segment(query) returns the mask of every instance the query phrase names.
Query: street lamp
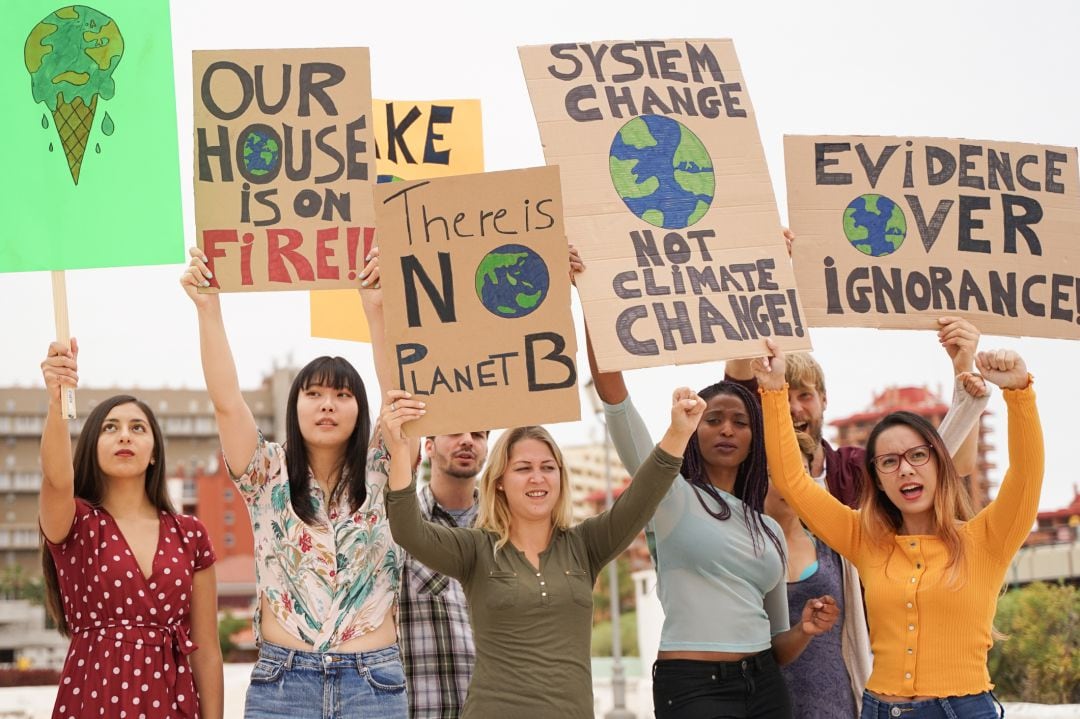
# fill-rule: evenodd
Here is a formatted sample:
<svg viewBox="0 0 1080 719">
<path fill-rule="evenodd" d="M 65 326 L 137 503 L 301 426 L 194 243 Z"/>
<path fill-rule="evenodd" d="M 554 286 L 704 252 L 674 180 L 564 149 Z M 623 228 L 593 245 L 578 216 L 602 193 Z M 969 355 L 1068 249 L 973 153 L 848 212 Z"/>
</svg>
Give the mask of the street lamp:
<svg viewBox="0 0 1080 719">
<path fill-rule="evenodd" d="M 612 678 L 613 708 L 605 715 L 605 719 L 635 719 L 635 715 L 625 707 L 626 681 L 622 658 L 621 633 L 617 557 L 608 564 L 612 637 Z M 614 502 L 613 484 L 610 459 L 611 443 L 607 423 L 604 417 L 603 404 L 596 390 L 594 379 L 590 378 L 586 385 L 586 392 L 595 416 L 601 422 L 604 432 L 604 469 L 605 491 L 605 510 L 610 511 Z"/>
</svg>

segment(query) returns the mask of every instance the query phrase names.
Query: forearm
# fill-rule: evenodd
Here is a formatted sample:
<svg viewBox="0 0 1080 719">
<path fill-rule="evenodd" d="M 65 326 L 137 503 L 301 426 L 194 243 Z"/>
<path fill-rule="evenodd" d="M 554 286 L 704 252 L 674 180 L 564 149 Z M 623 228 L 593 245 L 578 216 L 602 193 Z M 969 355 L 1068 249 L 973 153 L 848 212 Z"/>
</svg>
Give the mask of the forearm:
<svg viewBox="0 0 1080 719">
<path fill-rule="evenodd" d="M 628 397 L 628 393 L 622 372 L 601 372 L 598 367 L 586 322 L 586 338 L 587 354 L 591 373 L 596 391 L 602 401 L 608 404 L 617 404 L 623 401 Z"/>
<path fill-rule="evenodd" d="M 967 476 L 974 471 L 976 462 L 979 420 L 988 402 L 989 393 L 982 397 L 974 397 L 968 393 L 959 377 L 955 378 L 952 400 L 948 412 L 938 427 L 938 431 L 947 449 L 954 460 L 954 464 L 960 476 Z"/>
<path fill-rule="evenodd" d="M 391 388 L 399 388 L 395 378 L 394 366 L 385 337 L 385 320 L 382 299 L 376 296 L 381 290 L 360 289 L 359 291 L 368 325 L 376 374 L 379 385 L 379 394 L 385 401 L 386 393 Z"/>
<path fill-rule="evenodd" d="M 636 472 L 652 450 L 654 443 L 643 420 L 628 397 L 616 405 L 605 403 L 604 407 L 606 428 L 620 460 L 627 471 L 631 473 Z M 675 453 L 681 455 L 685 448 Z"/>
<path fill-rule="evenodd" d="M 73 493 L 74 477 L 70 431 L 67 421 L 63 417 L 62 409 L 58 400 L 50 400 L 40 447 L 40 456 L 43 478 L 43 482 L 56 491 Z"/>
<path fill-rule="evenodd" d="M 772 651 L 779 665 L 785 666 L 793 662 L 799 657 L 809 644 L 812 637 L 803 631 L 800 624 L 786 631 L 776 635 L 772 639 Z"/>
<path fill-rule="evenodd" d="M 413 557 L 434 570 L 461 580 L 468 570 L 462 538 L 460 534 L 467 530 L 456 530 L 426 521 L 421 514 L 415 484 L 411 481 L 406 487 L 388 492 L 386 496 L 386 511 L 394 541 Z"/>
<path fill-rule="evenodd" d="M 815 482 L 806 474 L 789 411 L 786 384 L 782 389 L 761 392 L 767 461 L 771 479 L 791 506 L 812 531 L 834 549 L 851 559 L 858 543 L 858 517 L 856 512 L 845 506 Z"/>
<path fill-rule="evenodd" d="M 1003 391 L 1008 413 L 1009 466 L 995 500 L 985 509 L 988 537 L 1001 557 L 1009 558 L 1017 551 L 1028 534 L 1037 513 L 1044 473 L 1044 449 L 1043 436 L 1033 388 L 1029 385 L 1026 389 Z"/>
<path fill-rule="evenodd" d="M 189 659 L 197 690 L 199 694 L 200 712 L 202 719 L 223 719 L 223 694 L 224 690 L 222 654 L 218 643 L 214 641 L 202 646 L 190 655 Z"/>
<path fill-rule="evenodd" d="M 231 412 L 244 403 L 239 383 L 237 371 L 225 329 L 220 306 L 203 308 L 198 311 L 198 320 L 200 340 L 200 353 L 206 388 L 216 411 Z"/>
</svg>

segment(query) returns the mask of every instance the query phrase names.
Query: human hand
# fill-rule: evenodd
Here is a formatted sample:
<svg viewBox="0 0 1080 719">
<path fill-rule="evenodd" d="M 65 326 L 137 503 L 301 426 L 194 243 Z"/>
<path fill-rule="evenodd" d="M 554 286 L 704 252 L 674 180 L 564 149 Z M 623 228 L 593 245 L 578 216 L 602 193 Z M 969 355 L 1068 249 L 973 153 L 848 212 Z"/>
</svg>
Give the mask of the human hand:
<svg viewBox="0 0 1080 719">
<path fill-rule="evenodd" d="M 576 247 L 571 244 L 568 245 L 569 255 L 569 273 L 571 284 L 576 286 L 576 275 L 584 270 L 585 266 Z"/>
<path fill-rule="evenodd" d="M 973 372 L 962 372 L 957 376 L 961 381 L 966 392 L 974 398 L 980 398 L 985 396 L 989 393 L 989 389 L 981 376 Z"/>
<path fill-rule="evenodd" d="M 426 413 L 425 403 L 413 398 L 411 394 L 403 390 L 392 389 L 387 392 L 380 414 L 380 420 L 385 441 L 392 455 L 409 451 L 410 440 L 404 432 L 404 425 L 408 422 L 419 418 Z"/>
<path fill-rule="evenodd" d="M 980 336 L 978 329 L 970 322 L 962 318 L 953 316 L 938 317 L 939 330 L 938 335 L 939 343 L 944 347 L 953 363 L 954 374 L 971 371 Z"/>
<path fill-rule="evenodd" d="M 218 293 L 199 293 L 197 289 L 209 287 L 214 274 L 209 270 L 207 257 L 199 247 L 190 247 L 189 252 L 191 259 L 180 279 L 181 285 L 198 310 L 219 306 L 220 302 Z"/>
<path fill-rule="evenodd" d="M 671 413 L 671 429 L 686 440 L 695 432 L 707 405 L 705 401 L 692 390 L 686 387 L 681 387 L 673 390 Z"/>
<path fill-rule="evenodd" d="M 78 344 L 76 338 L 71 338 L 69 343 L 57 341 L 50 343 L 46 357 L 40 364 L 47 392 L 50 402 L 59 405 L 61 401 L 63 388 L 76 388 L 78 383 L 78 372 L 77 368 Z"/>
<path fill-rule="evenodd" d="M 378 245 L 373 245 L 365 259 L 366 263 L 359 276 L 361 280 L 361 287 L 366 289 L 377 290 L 381 290 L 381 274 L 379 262 L 379 255 L 380 251 Z"/>
<path fill-rule="evenodd" d="M 974 360 L 977 369 L 983 378 L 1003 389 L 1021 389 L 1027 387 L 1029 383 L 1029 377 L 1025 362 L 1016 351 L 1003 349 L 979 352 Z"/>
<path fill-rule="evenodd" d="M 783 228 L 782 232 L 785 242 L 787 254 L 789 258 L 792 256 L 792 252 L 793 246 L 796 236 L 789 228 Z"/>
<path fill-rule="evenodd" d="M 766 339 L 765 343 L 770 355 L 754 359 L 751 363 L 751 368 L 760 388 L 767 390 L 779 390 L 783 388 L 785 381 L 786 360 L 783 353 L 771 339 Z"/>
<path fill-rule="evenodd" d="M 830 630 L 835 624 L 839 617 L 840 611 L 835 599 L 829 595 L 809 599 L 804 606 L 802 613 L 800 626 L 803 633 L 812 637 L 821 635 Z"/>
</svg>

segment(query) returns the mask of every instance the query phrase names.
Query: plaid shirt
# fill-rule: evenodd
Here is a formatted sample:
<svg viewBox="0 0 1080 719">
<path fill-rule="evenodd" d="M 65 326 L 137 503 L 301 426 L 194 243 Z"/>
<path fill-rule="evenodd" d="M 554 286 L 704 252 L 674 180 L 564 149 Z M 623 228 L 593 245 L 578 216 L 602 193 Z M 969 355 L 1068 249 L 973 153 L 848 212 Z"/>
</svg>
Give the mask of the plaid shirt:
<svg viewBox="0 0 1080 719">
<path fill-rule="evenodd" d="M 409 713 L 410 719 L 458 719 L 472 676 L 475 659 L 475 649 L 466 600 L 462 586 L 458 581 L 429 569 L 406 553 L 400 587 L 399 610 L 399 640 L 408 686 Z M 460 525 L 436 502 L 429 486 L 425 485 L 419 492 L 420 509 L 426 519 L 450 527 L 474 525 L 478 512 L 478 493 L 474 493 L 474 503 Z"/>
</svg>

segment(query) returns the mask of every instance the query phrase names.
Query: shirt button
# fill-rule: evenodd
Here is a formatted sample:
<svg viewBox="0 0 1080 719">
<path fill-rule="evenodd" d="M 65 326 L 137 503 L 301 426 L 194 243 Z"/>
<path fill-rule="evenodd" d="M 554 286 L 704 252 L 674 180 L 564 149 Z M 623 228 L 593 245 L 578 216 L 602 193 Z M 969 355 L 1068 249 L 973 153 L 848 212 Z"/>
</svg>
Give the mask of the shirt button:
<svg viewBox="0 0 1080 719">
<path fill-rule="evenodd" d="M 546 592 L 542 592 L 541 595 L 542 597 L 546 597 L 547 595 L 547 593 Z"/>
<path fill-rule="evenodd" d="M 921 569 L 921 563 L 917 563 L 916 566 L 917 569 Z"/>
<path fill-rule="evenodd" d="M 910 632 L 911 631 L 914 631 L 916 627 L 915 626 L 914 624 L 909 624 L 908 628 Z"/>
<path fill-rule="evenodd" d="M 910 609 L 911 608 L 913 607 L 913 603 L 909 602 L 907 602 L 906 605 L 906 607 Z"/>
<path fill-rule="evenodd" d="M 546 583 L 543 581 L 539 582 L 540 586 L 545 586 Z"/>
<path fill-rule="evenodd" d="M 912 648 L 907 648 L 906 653 L 909 655 L 913 654 L 913 652 Z"/>
<path fill-rule="evenodd" d="M 911 579 L 911 583 L 915 583 L 917 582 L 917 578 L 916 577 L 912 577 Z"/>
<path fill-rule="evenodd" d="M 911 673 L 905 673 L 905 679 L 911 679 L 912 676 Z"/>
<path fill-rule="evenodd" d="M 537 577 L 541 577 L 542 576 L 540 572 L 538 572 L 534 575 Z"/>
</svg>

